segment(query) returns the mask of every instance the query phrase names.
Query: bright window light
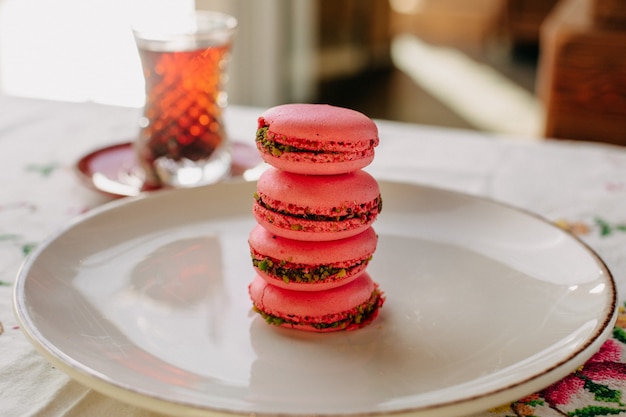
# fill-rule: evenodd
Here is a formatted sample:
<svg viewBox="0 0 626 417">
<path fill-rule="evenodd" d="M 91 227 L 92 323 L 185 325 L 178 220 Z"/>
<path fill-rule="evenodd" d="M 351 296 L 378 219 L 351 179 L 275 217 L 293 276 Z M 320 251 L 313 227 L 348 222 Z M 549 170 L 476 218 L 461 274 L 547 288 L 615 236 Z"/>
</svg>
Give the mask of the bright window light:
<svg viewBox="0 0 626 417">
<path fill-rule="evenodd" d="M 85 101 L 135 107 L 142 107 L 144 99 L 144 86 L 140 63 L 131 30 L 132 20 L 141 12 L 168 16 L 174 6 L 176 11 L 185 11 L 193 6 L 193 1 L 183 0 L 156 1 L 100 0 L 1 0 L 0 5 L 0 92 L 12 95 L 78 102 Z"/>
</svg>

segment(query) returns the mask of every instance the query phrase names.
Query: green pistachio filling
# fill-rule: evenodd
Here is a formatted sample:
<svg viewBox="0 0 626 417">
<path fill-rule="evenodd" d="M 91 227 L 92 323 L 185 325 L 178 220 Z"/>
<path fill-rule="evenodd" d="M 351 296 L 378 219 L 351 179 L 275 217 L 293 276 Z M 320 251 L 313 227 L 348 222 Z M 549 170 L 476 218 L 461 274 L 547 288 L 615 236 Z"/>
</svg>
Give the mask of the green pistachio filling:
<svg viewBox="0 0 626 417">
<path fill-rule="evenodd" d="M 362 265 L 366 265 L 372 259 L 371 255 L 368 259 L 360 260 L 348 267 L 334 267 L 330 265 L 322 265 L 314 268 L 304 267 L 300 267 L 296 264 L 290 263 L 284 260 L 278 260 L 267 257 L 256 257 L 252 254 L 252 264 L 261 271 L 265 272 L 272 276 L 278 277 L 286 283 L 314 283 L 324 281 L 330 279 L 339 279 L 345 277 L 354 269 Z"/>
<path fill-rule="evenodd" d="M 262 316 L 267 323 L 279 326 L 283 324 L 296 325 L 308 325 L 320 330 L 332 328 L 335 329 L 344 329 L 351 325 L 359 325 L 368 323 L 374 314 L 383 303 L 382 294 L 379 289 L 375 289 L 372 293 L 369 300 L 358 306 L 349 312 L 342 318 L 338 320 L 330 322 L 325 322 L 313 321 L 308 316 L 299 321 L 287 318 L 283 318 L 263 312 L 255 305 L 253 305 L 253 310 Z"/>
<path fill-rule="evenodd" d="M 267 125 L 258 129 L 256 133 L 256 142 L 264 149 L 269 153 L 277 157 L 281 156 L 284 152 L 310 152 L 314 153 L 316 152 L 304 149 L 296 148 L 292 146 L 279 143 L 269 139 L 267 133 L 268 129 Z"/>
<path fill-rule="evenodd" d="M 269 132 L 269 128 L 267 125 L 258 128 L 256 132 L 256 139 L 257 145 L 268 153 L 276 157 L 280 157 L 284 153 L 309 153 L 314 155 L 325 154 L 332 154 L 339 155 L 343 153 L 341 150 L 317 149 L 320 143 L 303 139 L 301 141 L 310 147 L 298 147 L 281 143 L 275 140 L 276 136 L 285 141 L 288 139 L 284 136 L 282 136 Z M 378 145 L 378 139 L 373 139 L 369 141 L 368 149 Z"/>
</svg>

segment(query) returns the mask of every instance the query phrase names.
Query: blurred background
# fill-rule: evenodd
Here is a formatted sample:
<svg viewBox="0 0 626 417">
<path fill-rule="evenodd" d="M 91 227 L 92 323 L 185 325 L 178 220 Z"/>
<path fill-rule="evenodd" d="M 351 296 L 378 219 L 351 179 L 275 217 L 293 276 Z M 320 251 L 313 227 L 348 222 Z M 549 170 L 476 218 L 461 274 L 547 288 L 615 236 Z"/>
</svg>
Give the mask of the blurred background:
<svg viewBox="0 0 626 417">
<path fill-rule="evenodd" d="M 57 100 L 84 101 L 135 107 L 143 106 L 143 79 L 130 25 L 139 14 L 149 14 L 166 16 L 195 8 L 224 11 L 237 17 L 240 24 L 229 69 L 229 103 L 266 107 L 288 102 L 322 102 L 358 109 L 370 117 L 507 134 L 527 138 L 550 137 L 601 141 L 626 144 L 626 89 L 625 2 L 617 0 L 205 0 L 143 0 L 0 0 L 0 93 Z M 585 37 L 593 35 L 591 45 L 585 50 Z M 574 91 L 582 83 L 587 90 Z M 609 37 L 597 40 L 598 32 Z"/>
</svg>

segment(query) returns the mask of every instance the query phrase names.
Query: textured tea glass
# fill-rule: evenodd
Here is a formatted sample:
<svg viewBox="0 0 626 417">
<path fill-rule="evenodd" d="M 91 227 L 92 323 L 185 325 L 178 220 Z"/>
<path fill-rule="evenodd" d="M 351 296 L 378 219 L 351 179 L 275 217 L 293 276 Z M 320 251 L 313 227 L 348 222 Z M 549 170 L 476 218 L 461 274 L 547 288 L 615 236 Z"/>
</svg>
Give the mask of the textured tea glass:
<svg viewBox="0 0 626 417">
<path fill-rule="evenodd" d="M 140 124 L 140 132 L 135 144 L 138 160 L 145 174 L 145 186 L 149 188 L 162 186 L 187 187 L 216 182 L 228 175 L 231 164 L 231 152 L 222 117 L 227 101 L 224 89 L 226 68 L 230 53 L 237 22 L 234 17 L 218 12 L 199 12 L 192 14 L 187 18 L 161 24 L 155 28 L 148 26 L 134 28 L 134 35 L 141 60 L 145 83 L 146 101 Z"/>
</svg>

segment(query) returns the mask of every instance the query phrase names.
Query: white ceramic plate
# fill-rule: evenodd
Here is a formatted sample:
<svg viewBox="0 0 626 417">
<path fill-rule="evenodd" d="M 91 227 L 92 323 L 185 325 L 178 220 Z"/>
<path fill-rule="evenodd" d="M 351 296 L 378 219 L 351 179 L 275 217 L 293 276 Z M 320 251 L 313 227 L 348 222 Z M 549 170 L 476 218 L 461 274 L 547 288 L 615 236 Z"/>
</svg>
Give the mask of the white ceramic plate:
<svg viewBox="0 0 626 417">
<path fill-rule="evenodd" d="M 250 210 L 255 183 L 228 183 L 201 188 L 154 193 L 147 197 L 113 203 L 82 218 L 40 246 L 25 263 L 15 286 L 15 310 L 23 328 L 36 347 L 56 366 L 83 383 L 120 400 L 165 413 L 204 416 L 224 414 L 262 415 L 382 415 L 449 416 L 487 409 L 541 389 L 583 364 L 609 336 L 616 318 L 616 292 L 613 279 L 602 261 L 576 238 L 533 215 L 480 198 L 421 186 L 380 182 L 385 206 L 374 227 L 381 238 L 369 270 L 388 298 L 376 322 L 356 332 L 314 334 L 272 327 L 251 311 L 246 287 L 253 277 L 246 239 L 254 223 Z"/>
</svg>

